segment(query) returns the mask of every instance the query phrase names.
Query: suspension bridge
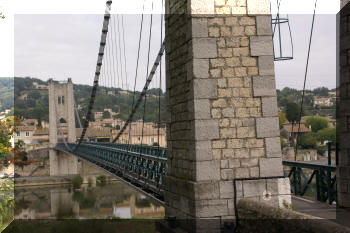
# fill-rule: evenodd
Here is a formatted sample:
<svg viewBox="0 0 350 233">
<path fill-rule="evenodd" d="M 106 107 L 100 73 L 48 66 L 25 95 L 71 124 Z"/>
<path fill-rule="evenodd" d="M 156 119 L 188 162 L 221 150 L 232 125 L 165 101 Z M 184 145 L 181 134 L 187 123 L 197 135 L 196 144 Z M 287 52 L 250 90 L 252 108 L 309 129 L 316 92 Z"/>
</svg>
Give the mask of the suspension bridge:
<svg viewBox="0 0 350 233">
<path fill-rule="evenodd" d="M 294 194 L 303 194 L 309 189 L 318 200 L 329 203 L 338 202 L 345 206 L 348 202 L 337 198 L 335 167 L 331 165 L 320 165 L 289 161 L 282 161 L 279 133 L 277 104 L 273 61 L 293 58 L 280 53 L 276 57 L 273 39 L 277 23 L 287 19 L 271 19 L 268 3 L 263 8 L 255 1 L 237 1 L 232 5 L 223 1 L 192 1 L 189 6 L 186 1 L 167 1 L 161 3 L 166 14 L 148 15 L 148 30 L 146 26 L 146 16 L 142 13 L 138 36 L 136 66 L 133 84 L 127 70 L 125 39 L 123 18 L 110 14 L 112 1 L 107 1 L 91 95 L 84 120 L 80 125 L 82 132 L 77 141 L 75 118 L 80 119 L 75 108 L 73 85 L 70 79 L 65 83 L 50 82 L 49 90 L 50 116 L 50 173 L 55 176 L 63 173 L 76 174 L 78 158 L 100 168 L 166 206 L 166 214 L 180 219 L 195 218 L 217 218 L 238 219 L 237 199 L 252 198 L 278 207 L 291 202 L 291 189 Z M 85 135 L 92 117 L 96 96 L 101 92 L 131 87 L 133 97 L 129 115 L 111 142 L 88 142 Z M 150 87 L 159 89 L 157 118 L 152 129 L 158 132 L 157 145 L 145 145 L 144 136 L 146 118 L 148 91 Z M 138 145 L 130 143 L 131 123 L 142 118 L 141 139 Z M 168 116 L 161 115 L 161 91 L 165 84 Z M 167 148 L 159 145 L 159 131 L 166 122 Z M 159 33 L 155 57 L 151 58 L 152 42 L 155 37 L 154 30 Z M 59 118 L 67 119 L 68 126 L 67 139 L 63 135 Z M 161 21 L 158 30 L 153 28 L 156 17 Z M 288 177 L 284 175 L 283 165 L 290 168 Z M 145 58 L 141 61 L 141 51 L 146 47 Z M 140 75 L 140 66 L 145 64 L 144 73 Z M 140 92 L 136 90 L 140 83 L 144 84 Z M 148 37 L 144 38 L 144 31 L 148 31 Z M 123 136 L 127 143 L 120 143 Z M 315 176 L 317 185 L 313 186 Z M 307 174 L 304 169 L 311 169 Z M 342 191 L 342 196 L 349 195 Z"/>
</svg>

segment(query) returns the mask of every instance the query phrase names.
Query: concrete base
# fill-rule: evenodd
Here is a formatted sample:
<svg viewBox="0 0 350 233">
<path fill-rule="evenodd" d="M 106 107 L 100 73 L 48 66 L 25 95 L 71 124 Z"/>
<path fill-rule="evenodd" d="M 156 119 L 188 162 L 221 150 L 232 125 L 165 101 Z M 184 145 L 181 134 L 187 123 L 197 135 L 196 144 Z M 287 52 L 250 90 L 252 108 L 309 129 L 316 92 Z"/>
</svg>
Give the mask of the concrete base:
<svg viewBox="0 0 350 233">
<path fill-rule="evenodd" d="M 50 150 L 49 152 L 50 162 L 50 176 L 62 176 L 78 174 L 78 161 L 76 157 L 70 155 L 63 152 L 59 152 L 54 150 Z"/>
</svg>

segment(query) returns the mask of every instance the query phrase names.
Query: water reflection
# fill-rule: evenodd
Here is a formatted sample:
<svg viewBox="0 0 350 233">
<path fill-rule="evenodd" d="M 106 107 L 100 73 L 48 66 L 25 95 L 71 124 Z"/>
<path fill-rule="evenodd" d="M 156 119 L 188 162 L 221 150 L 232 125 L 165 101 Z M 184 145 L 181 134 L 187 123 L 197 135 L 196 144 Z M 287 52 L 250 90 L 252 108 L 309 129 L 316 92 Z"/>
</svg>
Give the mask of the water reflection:
<svg viewBox="0 0 350 233">
<path fill-rule="evenodd" d="M 147 197 L 137 192 L 128 186 L 120 182 L 114 182 L 104 186 L 84 187 L 80 190 L 74 191 L 68 186 L 50 186 L 15 188 L 15 219 L 94 219 L 117 218 L 137 218 L 141 219 L 148 218 L 164 218 L 164 207 L 159 205 L 151 200 Z"/>
</svg>

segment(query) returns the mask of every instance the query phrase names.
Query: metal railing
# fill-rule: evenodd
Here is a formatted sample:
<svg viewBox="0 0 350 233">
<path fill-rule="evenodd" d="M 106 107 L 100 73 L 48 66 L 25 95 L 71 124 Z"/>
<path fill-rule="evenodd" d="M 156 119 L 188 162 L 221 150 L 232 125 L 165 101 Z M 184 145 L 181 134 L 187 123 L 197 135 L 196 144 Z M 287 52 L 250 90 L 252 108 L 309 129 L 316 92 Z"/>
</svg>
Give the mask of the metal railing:
<svg viewBox="0 0 350 233">
<path fill-rule="evenodd" d="M 150 146 L 121 144 L 107 143 L 82 143 L 78 149 L 73 154 L 88 161 L 130 183 L 136 187 L 153 196 L 157 199 L 161 201 L 164 199 L 164 186 L 163 179 L 167 171 L 166 162 L 167 161 L 166 154 L 167 149 Z M 60 143 L 56 145 L 55 149 L 72 153 L 71 151 L 67 151 L 67 149 L 63 143 Z M 71 143 L 68 145 L 74 149 L 75 144 Z"/>
<path fill-rule="evenodd" d="M 305 162 L 289 161 L 285 160 L 281 162 L 285 167 L 289 167 L 290 169 L 288 176 L 291 182 L 291 191 L 294 195 L 298 195 L 303 196 L 309 191 L 313 194 L 314 198 L 318 201 L 324 202 L 328 202 L 328 204 L 332 204 L 333 202 L 337 202 L 337 196 L 336 173 L 336 166 L 331 165 L 331 152 L 336 150 L 336 165 L 337 163 L 338 154 L 337 147 L 333 148 L 332 144 L 328 143 L 328 165 L 324 165 L 315 163 Z"/>
</svg>

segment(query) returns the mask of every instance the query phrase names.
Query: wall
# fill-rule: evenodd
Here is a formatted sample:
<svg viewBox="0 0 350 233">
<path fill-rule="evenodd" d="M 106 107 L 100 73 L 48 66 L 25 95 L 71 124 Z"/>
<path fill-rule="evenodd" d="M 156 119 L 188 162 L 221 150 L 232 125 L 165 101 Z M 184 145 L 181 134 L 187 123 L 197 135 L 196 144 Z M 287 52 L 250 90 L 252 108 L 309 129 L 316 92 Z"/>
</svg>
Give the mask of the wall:
<svg viewBox="0 0 350 233">
<path fill-rule="evenodd" d="M 342 232 L 349 232 L 350 228 L 339 225 L 331 220 L 321 219 L 315 217 L 283 208 L 277 208 L 262 202 L 258 202 L 250 199 L 243 199 L 238 202 L 238 211 L 240 219 L 240 226 L 239 230 L 243 233 L 247 232 L 265 232 L 272 233 L 277 232 L 290 232 L 317 233 L 321 232 L 325 233 Z M 261 220 L 256 220 L 257 217 Z"/>
<path fill-rule="evenodd" d="M 28 151 L 28 161 L 34 161 L 32 164 L 21 167 L 19 166 L 15 166 L 15 173 L 17 173 L 21 176 L 26 176 L 41 177 L 50 176 L 49 148 L 45 148 L 47 149 L 43 149 Z M 82 176 L 87 175 L 97 175 L 99 174 L 108 176 L 110 176 L 105 173 L 102 170 L 90 165 L 86 162 L 80 161 L 77 165 L 78 169 L 78 173 Z"/>
<path fill-rule="evenodd" d="M 298 152 L 296 160 L 299 161 L 311 161 L 318 160 L 318 157 L 317 150 L 313 149 L 302 149 L 304 150 L 299 149 Z M 295 151 L 293 147 L 285 147 L 282 152 L 283 158 L 283 160 L 295 160 Z"/>
<path fill-rule="evenodd" d="M 338 137 L 339 141 L 339 164 L 337 167 L 337 176 L 338 198 L 338 204 L 342 207 L 350 207 L 350 143 L 349 145 L 350 137 L 350 62 L 350 4 L 347 4 L 341 11 L 339 15 L 340 19 L 340 24 L 338 34 L 339 38 L 339 49 L 338 68 L 340 77 L 337 84 L 339 88 L 339 98 L 337 115 L 337 119 L 339 123 Z M 348 2 L 347 0 L 342 2 Z"/>
<path fill-rule="evenodd" d="M 166 1 L 166 62 L 167 78 L 166 82 L 168 111 L 170 116 L 167 128 L 168 146 L 168 173 L 166 177 L 166 215 L 175 216 L 180 219 L 199 218 L 229 219 L 234 218 L 232 178 L 241 178 L 273 176 L 283 175 L 282 165 L 274 72 L 270 8 L 269 1 L 245 0 L 235 1 L 215 0 L 182 0 L 180 1 Z M 255 190 L 257 196 L 262 195 L 266 188 L 265 181 L 258 181 L 260 190 Z"/>
</svg>

